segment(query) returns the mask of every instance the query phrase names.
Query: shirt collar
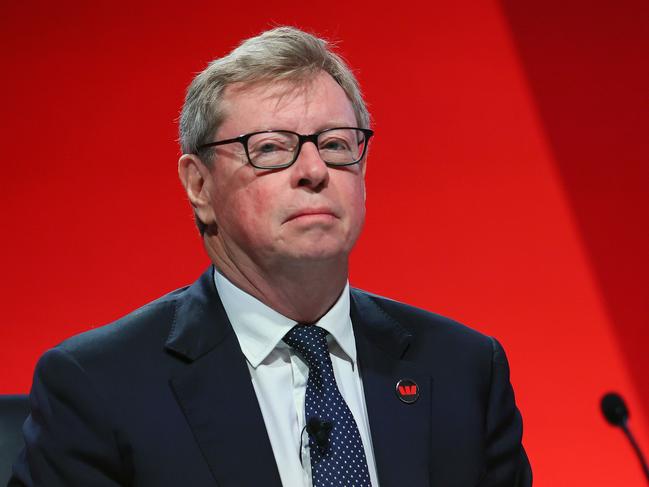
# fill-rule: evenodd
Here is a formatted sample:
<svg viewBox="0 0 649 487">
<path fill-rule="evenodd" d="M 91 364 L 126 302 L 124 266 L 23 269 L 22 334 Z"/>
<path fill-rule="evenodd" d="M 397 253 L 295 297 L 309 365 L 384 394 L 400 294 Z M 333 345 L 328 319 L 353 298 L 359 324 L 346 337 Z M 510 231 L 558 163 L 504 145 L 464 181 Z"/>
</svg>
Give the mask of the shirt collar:
<svg viewBox="0 0 649 487">
<path fill-rule="evenodd" d="M 251 366 L 255 368 L 279 345 L 287 332 L 298 323 L 282 315 L 249 294 L 237 287 L 215 269 L 214 276 L 214 282 L 222 303 L 239 342 L 241 349 Z M 350 316 L 350 306 L 349 283 L 347 282 L 339 298 L 329 311 L 319 320 L 315 324 L 328 331 L 331 336 L 356 367 L 356 350 L 354 336 Z"/>
</svg>

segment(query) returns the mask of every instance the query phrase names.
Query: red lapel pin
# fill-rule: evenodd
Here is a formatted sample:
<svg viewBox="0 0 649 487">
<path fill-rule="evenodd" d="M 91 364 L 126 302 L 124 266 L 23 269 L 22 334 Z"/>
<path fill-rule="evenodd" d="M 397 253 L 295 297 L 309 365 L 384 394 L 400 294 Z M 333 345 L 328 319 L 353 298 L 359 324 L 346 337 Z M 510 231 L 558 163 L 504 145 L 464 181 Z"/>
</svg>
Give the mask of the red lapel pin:
<svg viewBox="0 0 649 487">
<path fill-rule="evenodd" d="M 402 379 L 397 382 L 396 387 L 396 393 L 398 398 L 403 402 L 407 404 L 411 404 L 415 402 L 419 397 L 420 390 L 417 384 L 413 381 L 409 379 Z"/>
</svg>

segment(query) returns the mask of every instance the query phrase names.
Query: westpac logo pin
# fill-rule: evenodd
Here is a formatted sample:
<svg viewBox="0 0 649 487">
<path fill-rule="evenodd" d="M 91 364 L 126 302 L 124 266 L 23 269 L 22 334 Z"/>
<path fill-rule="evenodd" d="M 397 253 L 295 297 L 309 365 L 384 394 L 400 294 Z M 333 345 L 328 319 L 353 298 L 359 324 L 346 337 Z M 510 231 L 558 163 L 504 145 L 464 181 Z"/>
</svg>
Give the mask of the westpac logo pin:
<svg viewBox="0 0 649 487">
<path fill-rule="evenodd" d="M 402 379 L 397 382 L 396 387 L 396 393 L 398 398 L 403 402 L 407 404 L 411 404 L 415 402 L 419 397 L 420 390 L 417 384 L 413 381 L 409 379 Z"/>
</svg>

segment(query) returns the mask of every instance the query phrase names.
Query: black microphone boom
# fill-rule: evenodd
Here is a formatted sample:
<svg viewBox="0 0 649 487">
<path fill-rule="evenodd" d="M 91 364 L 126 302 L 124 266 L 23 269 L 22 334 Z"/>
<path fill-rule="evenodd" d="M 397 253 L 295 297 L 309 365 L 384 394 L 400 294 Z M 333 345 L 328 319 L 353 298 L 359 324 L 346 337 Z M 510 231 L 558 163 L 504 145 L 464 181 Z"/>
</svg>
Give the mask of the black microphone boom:
<svg viewBox="0 0 649 487">
<path fill-rule="evenodd" d="M 601 403 L 601 409 L 605 418 L 610 424 L 621 428 L 631 444 L 640 462 L 644 473 L 649 484 L 649 468 L 642 452 L 640 448 L 627 425 L 627 421 L 629 417 L 629 411 L 622 397 L 618 393 L 610 392 L 603 396 Z"/>
</svg>

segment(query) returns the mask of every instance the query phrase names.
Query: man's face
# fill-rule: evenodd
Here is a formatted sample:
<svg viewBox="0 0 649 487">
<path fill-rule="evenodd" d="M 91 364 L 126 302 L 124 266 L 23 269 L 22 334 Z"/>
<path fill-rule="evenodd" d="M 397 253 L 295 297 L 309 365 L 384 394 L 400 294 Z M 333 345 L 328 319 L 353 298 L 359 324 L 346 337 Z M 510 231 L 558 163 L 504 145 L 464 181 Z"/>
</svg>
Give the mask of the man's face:
<svg viewBox="0 0 649 487">
<path fill-rule="evenodd" d="M 359 236 L 365 213 L 364 161 L 354 166 L 332 168 L 325 165 L 314 144 L 308 142 L 303 145 L 298 158 L 291 167 L 278 170 L 259 170 L 248 164 L 242 145 L 237 143 L 218 147 L 207 183 L 212 216 L 218 229 L 219 248 L 238 264 L 248 262 L 260 267 L 296 262 L 346 258 Z M 324 71 L 305 84 L 279 83 L 228 87 L 223 96 L 225 117 L 213 140 L 221 140 L 260 130 L 281 129 L 308 134 L 334 127 L 355 127 L 357 123 L 351 103 L 340 86 Z"/>
</svg>

